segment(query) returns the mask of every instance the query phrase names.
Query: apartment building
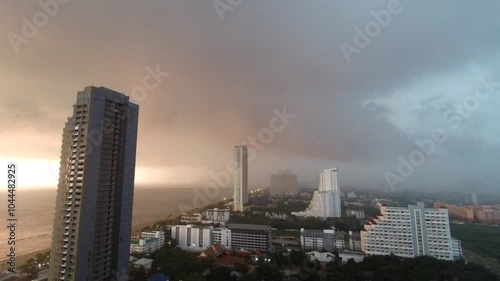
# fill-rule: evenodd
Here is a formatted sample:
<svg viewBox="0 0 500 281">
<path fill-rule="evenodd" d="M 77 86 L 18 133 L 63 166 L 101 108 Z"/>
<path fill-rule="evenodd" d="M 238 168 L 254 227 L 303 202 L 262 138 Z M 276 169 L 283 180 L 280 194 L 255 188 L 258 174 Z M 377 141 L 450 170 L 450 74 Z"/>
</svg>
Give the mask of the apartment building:
<svg viewBox="0 0 500 281">
<path fill-rule="evenodd" d="M 448 214 L 448 210 L 444 208 L 436 209 L 425 208 L 423 202 L 416 205 L 410 205 L 406 208 L 398 207 L 389 207 L 383 203 L 380 207 L 380 214 L 366 222 L 361 232 L 361 236 L 362 250 L 368 255 L 386 255 L 393 254 L 403 257 L 413 257 L 427 255 L 440 259 L 447 260 L 453 260 L 452 243 Z"/>
<path fill-rule="evenodd" d="M 301 249 L 305 250 L 320 251 L 318 252 L 326 251 L 330 252 L 333 251 L 335 242 L 334 229 L 326 230 L 310 230 L 301 228 Z"/>
<path fill-rule="evenodd" d="M 230 217 L 230 210 L 228 209 L 221 209 L 215 208 L 213 209 L 207 209 L 203 211 L 203 220 L 215 223 L 225 223 L 229 221 Z"/>
<path fill-rule="evenodd" d="M 160 242 L 160 239 L 156 238 L 142 238 L 138 240 L 132 240 L 130 246 L 130 253 L 139 253 L 143 254 L 148 255 L 160 249 L 162 245 Z"/>
<path fill-rule="evenodd" d="M 207 227 L 188 225 L 174 225 L 171 230 L 171 237 L 177 241 L 180 248 L 187 251 L 196 251 L 201 252 L 212 244 L 212 227 Z"/>
<path fill-rule="evenodd" d="M 48 281 L 77 281 L 82 280 L 103 281 L 120 276 L 119 281 L 126 280 L 128 276 L 134 182 L 138 118 L 138 105 L 130 102 L 128 96 L 103 87 L 88 86 L 78 93 L 72 116 L 68 118 L 63 131 L 59 181 L 58 185 Z"/>
<path fill-rule="evenodd" d="M 349 231 L 349 240 L 348 238 L 349 244 L 349 249 L 352 251 L 361 251 L 361 237 L 360 232 L 357 232 Z"/>
<path fill-rule="evenodd" d="M 250 251 L 255 250 L 267 251 L 272 252 L 272 231 L 270 226 L 266 225 L 244 224 L 228 224 L 228 227 L 231 231 L 231 248 L 238 250 L 242 249 Z"/>
</svg>

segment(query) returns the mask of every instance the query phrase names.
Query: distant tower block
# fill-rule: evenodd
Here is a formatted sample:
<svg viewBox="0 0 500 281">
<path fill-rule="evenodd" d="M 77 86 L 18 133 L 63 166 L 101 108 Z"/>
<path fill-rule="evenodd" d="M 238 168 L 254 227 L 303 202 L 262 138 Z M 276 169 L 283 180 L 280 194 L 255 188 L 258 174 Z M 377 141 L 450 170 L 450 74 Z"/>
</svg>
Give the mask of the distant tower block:
<svg viewBox="0 0 500 281">
<path fill-rule="evenodd" d="M 270 183 L 271 195 L 279 197 L 292 196 L 296 195 L 297 191 L 297 175 L 292 173 L 290 170 L 281 170 L 276 174 L 271 175 L 270 179 Z"/>
<path fill-rule="evenodd" d="M 244 209 L 244 205 L 248 203 L 248 154 L 246 146 L 236 146 L 234 149 L 234 167 L 234 203 L 233 210 L 242 212 Z"/>
<path fill-rule="evenodd" d="M 341 217 L 341 206 L 340 191 L 337 177 L 338 167 L 333 167 L 333 168 L 324 170 L 320 175 L 319 187 L 317 191 L 315 191 L 309 207 L 305 211 L 297 212 L 292 212 L 293 215 L 304 217 L 321 217 L 319 218 L 337 217 Z"/>
<path fill-rule="evenodd" d="M 475 193 L 471 193 L 471 200 L 474 205 L 478 205 L 479 203 L 478 204 L 477 194 Z"/>
</svg>

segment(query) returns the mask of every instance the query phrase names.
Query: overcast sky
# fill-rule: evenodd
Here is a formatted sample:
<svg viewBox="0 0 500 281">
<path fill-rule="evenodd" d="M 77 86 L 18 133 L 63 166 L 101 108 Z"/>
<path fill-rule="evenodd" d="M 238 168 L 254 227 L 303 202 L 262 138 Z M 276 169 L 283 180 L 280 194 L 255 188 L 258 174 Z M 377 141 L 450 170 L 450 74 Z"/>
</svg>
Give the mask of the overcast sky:
<svg viewBox="0 0 500 281">
<path fill-rule="evenodd" d="M 290 1 L 219 0 L 215 1 L 54 1 L 44 10 L 37 1 L 8 0 L 0 2 L 0 98 L 0 156 L 2 163 L 17 159 L 26 172 L 20 180 L 28 185 L 47 185 L 56 182 L 62 130 L 66 117 L 71 115 L 77 92 L 88 85 L 103 86 L 129 95 L 140 107 L 136 182 L 162 185 L 205 184 L 211 180 L 210 173 L 221 174 L 232 157 L 233 147 L 254 137 L 259 142 L 256 157 L 250 164 L 249 185 L 258 187 L 268 185 L 270 173 L 288 167 L 298 174 L 300 182 L 312 180 L 323 169 L 339 166 L 339 183 L 344 186 L 405 188 L 498 189 L 500 182 L 500 97 L 500 7 L 500 3 L 489 1 Z M 133 95 L 153 69 L 162 72 L 157 85 L 142 96 Z M 289 117 L 284 126 L 274 116 L 285 109 Z M 478 183 L 470 187 L 462 185 L 464 181 Z M 400 161 L 411 163 L 402 170 Z M 274 130 L 272 140 L 268 139 L 271 126 Z M 415 142 L 425 143 L 423 152 Z"/>
</svg>

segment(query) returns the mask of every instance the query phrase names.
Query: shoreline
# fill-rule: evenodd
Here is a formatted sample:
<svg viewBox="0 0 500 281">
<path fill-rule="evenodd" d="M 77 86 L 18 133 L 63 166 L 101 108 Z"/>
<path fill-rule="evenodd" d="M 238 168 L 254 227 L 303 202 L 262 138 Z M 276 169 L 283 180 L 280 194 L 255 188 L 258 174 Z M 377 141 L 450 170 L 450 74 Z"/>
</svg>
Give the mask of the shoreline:
<svg viewBox="0 0 500 281">
<path fill-rule="evenodd" d="M 17 270 L 20 266 L 25 264 L 30 258 L 36 258 L 37 254 L 46 252 L 51 250 L 51 248 L 45 248 L 47 249 L 43 249 L 28 253 L 23 254 L 16 257 L 16 268 Z M 131 230 L 131 235 L 138 234 L 145 227 L 151 226 L 156 222 L 168 219 L 170 218 L 166 217 L 164 218 L 160 218 L 152 220 L 142 221 L 132 225 Z M 5 260 L 1 260 L 0 263 L 6 262 L 7 260 L 6 258 Z"/>
</svg>

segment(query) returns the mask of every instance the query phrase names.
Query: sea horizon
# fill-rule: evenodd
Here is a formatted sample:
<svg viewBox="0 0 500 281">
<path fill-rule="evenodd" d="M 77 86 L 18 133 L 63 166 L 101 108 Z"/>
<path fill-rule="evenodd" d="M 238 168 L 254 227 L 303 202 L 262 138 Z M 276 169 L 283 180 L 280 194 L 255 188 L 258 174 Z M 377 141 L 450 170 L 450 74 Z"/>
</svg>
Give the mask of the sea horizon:
<svg viewBox="0 0 500 281">
<path fill-rule="evenodd" d="M 57 188 L 51 188 L 39 187 L 41 188 L 23 189 L 18 188 L 16 194 L 16 256 L 20 256 L 40 251 L 51 247 L 52 240 L 52 233 L 55 210 L 55 205 Z M 153 223 L 170 217 L 174 218 L 180 214 L 180 204 L 184 209 L 187 205 L 193 209 L 206 206 L 199 203 L 209 202 L 207 204 L 219 201 L 231 194 L 232 188 L 221 188 L 216 196 L 210 197 L 204 195 L 202 187 L 177 187 L 149 186 L 137 185 L 134 189 L 134 198 L 132 222 L 132 227 L 142 224 L 149 223 Z M 0 247 L 0 253 L 4 253 L 0 261 L 5 261 L 7 250 L 11 246 L 4 242 Z M 7 237 L 10 231 L 5 227 L 0 230 L 0 236 Z M 196 194 L 204 196 L 204 200 L 193 201 L 196 195 Z M 5 222 L 7 219 L 7 211 L 1 213 Z M 6 198 L 7 193 L 4 189 L 0 194 Z"/>
</svg>

